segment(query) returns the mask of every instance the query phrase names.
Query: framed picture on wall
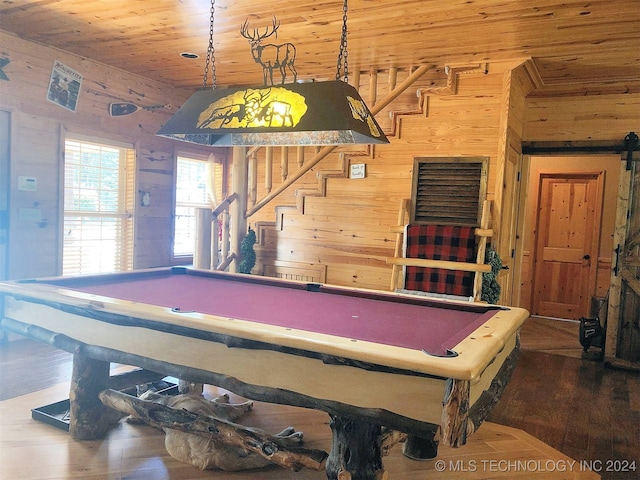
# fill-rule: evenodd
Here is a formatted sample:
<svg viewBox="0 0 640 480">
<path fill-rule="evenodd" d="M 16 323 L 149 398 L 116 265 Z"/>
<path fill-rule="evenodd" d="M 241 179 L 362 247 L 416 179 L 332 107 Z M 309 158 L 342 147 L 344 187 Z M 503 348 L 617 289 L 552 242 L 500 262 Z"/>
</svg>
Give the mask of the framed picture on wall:
<svg viewBox="0 0 640 480">
<path fill-rule="evenodd" d="M 55 59 L 50 79 L 47 96 L 48 100 L 61 106 L 73 112 L 76 112 L 77 103 L 82 81 L 82 75 Z"/>
</svg>

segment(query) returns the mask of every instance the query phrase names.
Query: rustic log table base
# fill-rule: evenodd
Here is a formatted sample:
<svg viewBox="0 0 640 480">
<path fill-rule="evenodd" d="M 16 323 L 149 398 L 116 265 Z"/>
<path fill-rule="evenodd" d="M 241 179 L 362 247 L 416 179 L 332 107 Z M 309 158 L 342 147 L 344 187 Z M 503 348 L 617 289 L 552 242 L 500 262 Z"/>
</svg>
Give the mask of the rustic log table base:
<svg viewBox="0 0 640 480">
<path fill-rule="evenodd" d="M 324 450 L 312 450 L 297 446 L 293 446 L 284 439 L 256 428 L 246 427 L 215 416 L 210 416 L 172 407 L 135 397 L 113 390 L 100 391 L 99 397 L 102 403 L 116 410 L 138 418 L 148 424 L 161 429 L 172 429 L 188 434 L 210 438 L 227 445 L 237 447 L 248 455 L 253 453 L 277 465 L 296 471 L 306 468 L 318 471 L 323 469 L 328 455 Z M 198 455 L 205 453 L 199 450 L 194 453 Z"/>
<path fill-rule="evenodd" d="M 109 388 L 110 370 L 110 362 L 90 358 L 75 353 L 73 361 L 73 366 L 70 390 L 70 415 L 69 432 L 72 438 L 80 440 L 90 440 L 104 438 L 110 428 L 114 426 L 123 415 L 119 412 L 103 405 L 98 396 L 101 391 Z"/>
<path fill-rule="evenodd" d="M 0 283 L 0 327 L 53 345 L 76 355 L 70 395 L 70 434 L 77 439 L 102 438 L 119 415 L 103 407 L 97 394 L 111 387 L 109 362 L 135 366 L 195 383 L 214 385 L 248 399 L 324 411 L 333 418 L 333 444 L 326 475 L 333 480 L 378 480 L 385 477 L 381 459 L 394 439 L 411 434 L 405 453 L 417 459 L 435 454 L 435 425 L 439 425 L 438 440 L 445 446 L 462 446 L 498 401 L 517 357 L 519 328 L 529 314 L 523 309 L 487 305 L 453 304 L 411 296 L 247 276 L 178 268 L 135 271 L 115 274 Z M 280 299 L 289 306 L 284 314 L 276 309 L 253 308 L 261 302 L 245 302 L 249 294 L 270 302 Z M 398 324 L 397 332 L 388 330 L 390 320 Z M 426 323 L 417 336 L 416 320 Z"/>
<path fill-rule="evenodd" d="M 333 437 L 333 446 L 326 463 L 327 479 L 332 480 L 381 480 L 387 478 L 388 473 L 383 470 L 382 458 L 395 443 L 407 439 L 402 449 L 405 456 L 415 460 L 427 460 L 437 457 L 438 439 L 442 436 L 446 445 L 455 446 L 464 444 L 467 436 L 479 426 L 492 405 L 496 403 L 513 370 L 519 351 L 517 347 L 507 358 L 481 400 L 473 409 L 446 408 L 447 404 L 468 404 L 469 381 L 449 381 L 444 401 L 443 420 L 444 431 L 437 425 L 432 425 L 432 431 L 422 432 L 420 436 L 401 434 L 362 419 L 344 415 L 330 414 Z M 81 353 L 86 347 L 74 343 L 75 348 L 67 348 L 75 352 L 70 391 L 70 435 L 75 439 L 82 440 L 101 439 L 122 417 L 122 413 L 107 407 L 100 401 L 99 392 L 114 387 L 109 374 L 110 361 L 95 359 Z M 201 383 L 182 382 L 184 386 L 196 386 Z"/>
<path fill-rule="evenodd" d="M 326 463 L 327 476 L 329 480 L 379 480 L 385 477 L 382 468 L 382 427 L 361 421 L 357 421 L 343 416 L 331 415 L 332 449 Z"/>
<path fill-rule="evenodd" d="M 436 457 L 438 452 L 439 439 L 439 427 L 434 425 L 434 429 L 433 436 L 429 437 L 420 437 L 413 435 L 409 435 L 403 446 L 403 454 L 407 457 L 413 460 L 418 460 L 420 461 L 432 459 Z"/>
</svg>

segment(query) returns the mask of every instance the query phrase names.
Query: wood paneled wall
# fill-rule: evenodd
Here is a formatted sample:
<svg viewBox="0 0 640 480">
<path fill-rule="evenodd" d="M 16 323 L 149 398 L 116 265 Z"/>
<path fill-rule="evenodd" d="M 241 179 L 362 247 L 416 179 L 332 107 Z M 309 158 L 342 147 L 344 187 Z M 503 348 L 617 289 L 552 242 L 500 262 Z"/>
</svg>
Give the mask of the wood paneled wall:
<svg viewBox="0 0 640 480">
<path fill-rule="evenodd" d="M 402 200 L 411 196 L 413 162 L 415 157 L 484 156 L 490 157 L 488 198 L 509 205 L 507 216 L 513 215 L 510 209 L 512 199 L 503 199 L 506 162 L 518 163 L 522 120 L 510 123 L 509 115 L 523 117 L 523 101 L 513 101 L 512 95 L 522 95 L 521 80 L 515 76 L 513 88 L 509 75 L 521 62 L 490 65 L 489 69 L 474 68 L 457 76 L 455 89 L 438 87 L 421 91 L 423 98 L 415 94 L 415 87 L 389 107 L 395 116 L 391 126 L 384 117 L 378 117 L 382 125 L 395 127 L 388 135 L 392 144 L 344 154 L 347 163 L 365 163 L 366 179 L 349 179 L 347 173 L 327 179 L 326 196 L 305 196 L 304 211 L 289 209 L 278 214 L 281 219 L 275 232 L 265 233 L 264 244 L 260 246 L 260 259 L 267 263 L 273 260 L 319 264 L 326 265 L 326 281 L 335 284 L 389 290 L 391 270 L 384 258 L 393 255 L 395 235 L 389 231 L 390 226 L 395 225 Z M 349 169 L 340 164 L 340 156 L 334 155 L 320 167 L 337 172 Z M 387 77 L 378 76 L 378 98 L 384 97 Z M 360 80 L 362 97 L 368 98 L 369 79 L 362 76 Z M 274 220 L 262 211 L 251 222 Z M 494 211 L 499 225 L 502 207 Z M 507 131 L 515 139 L 511 145 L 507 136 Z M 508 154 L 517 145 L 516 155 Z"/>
<path fill-rule="evenodd" d="M 497 212 L 500 249 L 507 256 L 514 237 L 519 234 L 514 227 L 519 186 L 515 183 L 521 163 L 520 141 L 619 140 L 631 130 L 639 131 L 640 94 L 525 98 L 535 80 L 521 60 L 487 65 L 451 66 L 456 75 L 448 77 L 443 69 L 434 69 L 376 116 L 391 138 L 390 146 L 338 148 L 277 200 L 247 220 L 253 227 L 260 226 L 262 244 L 257 246 L 259 264 L 280 261 L 324 266 L 327 283 L 388 290 L 392 271 L 384 259 L 393 255 L 395 236 L 388 228 L 396 223 L 401 200 L 410 196 L 413 162 L 415 156 L 489 156 L 488 199 L 499 201 Z M 2 56 L 11 62 L 3 68 L 10 81 L 0 81 L 0 109 L 10 111 L 12 127 L 10 211 L 11 215 L 9 273 L 12 278 L 51 275 L 60 272 L 61 143 L 65 131 L 134 144 L 137 152 L 138 191 L 151 192 L 151 207 L 136 207 L 136 268 L 171 264 L 174 150 L 199 149 L 154 136 L 159 127 L 192 92 L 179 91 L 155 81 L 113 69 L 99 63 L 39 44 L 27 42 L 1 31 Z M 46 92 L 54 59 L 58 60 L 84 75 L 77 112 L 73 113 L 47 101 Z M 369 72 L 364 67 L 355 78 L 365 99 L 372 105 L 408 76 L 408 71 Z M 128 101 L 141 105 L 174 104 L 173 108 L 138 112 L 126 117 L 111 118 L 107 111 L 109 102 Z M 38 178 L 38 191 L 25 192 L 15 189 L 19 174 Z M 43 226 L 19 217 L 20 209 L 38 208 L 47 222 Z M 348 166 L 354 163 L 365 163 L 366 179 L 348 179 Z M 289 148 L 286 170 L 295 172 L 299 158 L 297 149 Z M 263 173 L 258 173 L 258 198 L 266 192 Z M 281 169 L 281 149 L 274 151 L 274 171 Z M 516 261 L 509 273 L 517 282 L 522 268 Z M 259 151 L 257 164 L 264 164 L 264 150 Z M 304 158 L 312 158 L 314 149 L 306 148 Z M 228 151 L 220 148 L 215 155 L 230 156 Z M 517 299 L 503 298 L 506 303 L 517 303 Z M 509 298 L 511 289 L 508 284 L 504 291 Z"/>
<path fill-rule="evenodd" d="M 524 141 L 572 141 L 601 140 L 621 142 L 630 131 L 640 131 L 640 94 L 628 94 L 624 95 L 610 95 L 576 96 L 541 98 L 527 98 Z"/>
<path fill-rule="evenodd" d="M 389 226 L 395 224 L 401 199 L 410 197 L 413 157 L 420 156 L 488 155 L 490 159 L 488 197 L 497 202 L 498 235 L 494 240 L 508 270 L 500 275 L 503 292 L 501 302 L 519 304 L 522 279 L 527 282 L 529 268 L 517 248 L 523 232 L 518 230 L 519 204 L 526 202 L 528 185 L 520 181 L 522 164 L 521 141 L 594 140 L 619 140 L 631 130 L 640 128 L 640 95 L 577 96 L 527 99 L 528 93 L 537 86 L 538 80 L 529 63 L 512 62 L 488 65 L 486 71 L 471 68 L 458 75 L 456 88 L 452 91 L 432 77 L 431 93 L 423 96 L 424 104 L 418 104 L 414 87 L 376 118 L 390 132 L 391 145 L 373 147 L 367 155 L 346 153 L 346 165 L 342 165 L 338 155 L 333 155 L 318 166 L 317 176 L 322 171 L 335 173 L 327 179 L 326 196 L 305 196 L 304 213 L 294 208 L 283 208 L 275 212 L 264 209 L 250 223 L 278 220 L 277 229 L 263 231 L 263 245 L 258 246 L 259 260 L 268 264 L 274 260 L 325 265 L 327 283 L 379 289 L 389 289 L 390 269 L 383 259 L 392 255 L 395 238 L 389 231 Z M 605 222 L 601 254 L 599 258 L 598 295 L 606 288 L 610 256 L 607 252 L 607 226 Z M 295 193 L 317 185 L 316 177 L 307 174 L 305 186 L 292 187 L 277 205 L 296 205 Z M 352 180 L 338 172 L 348 169 L 349 163 L 365 163 L 366 179 Z M 370 80 L 363 72 L 360 81 L 362 97 L 368 99 Z M 384 97 L 386 77 L 379 73 L 377 98 Z M 606 189 L 611 181 L 616 182 L 613 174 L 608 177 Z M 290 159 L 290 169 L 296 168 Z M 402 72 L 397 72 L 399 82 Z"/>
<path fill-rule="evenodd" d="M 171 239 L 172 235 L 174 151 L 176 142 L 158 137 L 154 134 L 191 92 L 179 91 L 157 82 L 108 67 L 97 62 L 42 45 L 30 42 L 0 31 L 1 56 L 10 61 L 3 69 L 9 80 L 0 81 L 0 109 L 10 112 L 11 124 L 11 157 L 9 251 L 8 278 L 20 278 L 60 274 L 62 187 L 62 151 L 65 133 L 79 134 L 104 140 L 121 142 L 135 146 L 137 169 L 137 191 L 151 192 L 151 206 L 143 207 L 137 201 L 135 230 L 136 237 L 134 266 L 138 268 L 168 265 L 171 261 Z M 76 111 L 72 112 L 47 100 L 47 91 L 54 59 L 82 74 L 83 78 Z M 171 104 L 172 108 L 160 108 L 152 111 L 142 110 L 128 116 L 110 117 L 107 106 L 113 102 L 130 102 L 143 106 Z M 34 193 L 16 189 L 18 175 L 37 178 L 37 189 Z M 37 223 L 28 216 L 35 209 L 45 221 Z"/>
</svg>

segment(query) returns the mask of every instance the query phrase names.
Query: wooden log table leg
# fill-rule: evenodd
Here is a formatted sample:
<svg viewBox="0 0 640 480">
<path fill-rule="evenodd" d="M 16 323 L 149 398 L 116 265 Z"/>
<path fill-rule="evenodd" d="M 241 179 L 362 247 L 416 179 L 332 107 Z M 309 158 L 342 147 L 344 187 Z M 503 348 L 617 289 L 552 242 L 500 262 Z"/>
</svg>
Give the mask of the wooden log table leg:
<svg viewBox="0 0 640 480">
<path fill-rule="evenodd" d="M 382 480 L 387 478 L 387 473 L 383 471 L 382 460 L 382 427 L 342 416 L 332 415 L 330 424 L 332 431 L 332 449 L 326 463 L 327 479 L 332 480 Z"/>
<path fill-rule="evenodd" d="M 427 460 L 435 458 L 437 456 L 439 441 L 439 426 L 433 425 L 433 430 L 432 434 L 419 437 L 414 435 L 409 435 L 403 446 L 403 453 L 405 456 L 414 460 Z"/>
<path fill-rule="evenodd" d="M 120 412 L 104 406 L 99 397 L 99 393 L 109 387 L 110 369 L 110 362 L 92 359 L 80 354 L 74 354 L 73 367 L 69 398 L 70 402 L 70 417 L 69 432 L 72 437 L 79 440 L 87 440 L 103 438 L 107 432 L 122 416 Z"/>
<path fill-rule="evenodd" d="M 503 363 L 486 390 L 482 392 L 480 396 L 473 406 L 470 406 L 470 381 L 450 379 L 446 383 L 441 423 L 441 436 L 443 444 L 453 447 L 457 447 L 465 444 L 468 436 L 476 431 L 501 397 L 515 368 L 520 350 L 519 331 L 516 335 L 516 343 L 514 348 L 505 359 Z"/>
<path fill-rule="evenodd" d="M 448 379 L 446 383 L 441 422 L 442 434 L 443 443 L 448 446 L 457 447 L 465 444 L 467 439 L 467 434 L 470 388 L 470 382 L 466 380 Z"/>
</svg>

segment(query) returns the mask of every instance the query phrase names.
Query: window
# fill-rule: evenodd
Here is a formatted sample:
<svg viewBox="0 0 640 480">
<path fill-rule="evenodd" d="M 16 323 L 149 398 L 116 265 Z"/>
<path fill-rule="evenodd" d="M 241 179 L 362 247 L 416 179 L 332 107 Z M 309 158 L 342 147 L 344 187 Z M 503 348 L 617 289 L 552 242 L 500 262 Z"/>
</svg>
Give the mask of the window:
<svg viewBox="0 0 640 480">
<path fill-rule="evenodd" d="M 178 155 L 177 160 L 176 171 L 175 219 L 174 230 L 174 257 L 192 256 L 195 249 L 195 208 L 212 208 L 222 196 L 223 165 L 214 161 L 212 157 L 207 160 Z"/>
<path fill-rule="evenodd" d="M 438 225 L 479 226 L 482 211 L 482 204 L 486 195 L 488 157 L 424 158 L 420 157 L 414 161 L 412 203 L 415 207 L 412 213 L 411 222 Z"/>
<path fill-rule="evenodd" d="M 135 154 L 133 149 L 70 138 L 66 138 L 65 145 L 64 199 L 63 275 L 116 272 L 133 269 L 133 226 Z"/>
</svg>

